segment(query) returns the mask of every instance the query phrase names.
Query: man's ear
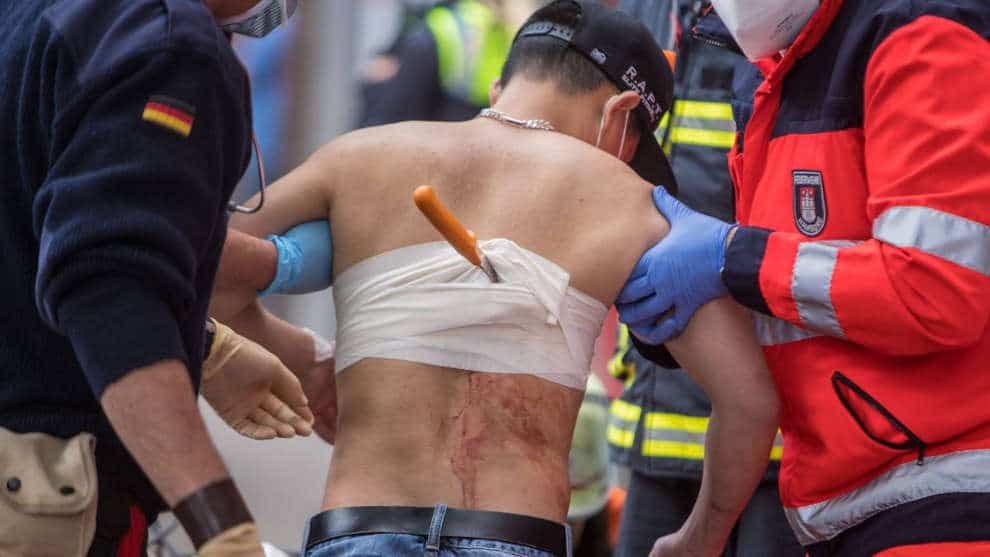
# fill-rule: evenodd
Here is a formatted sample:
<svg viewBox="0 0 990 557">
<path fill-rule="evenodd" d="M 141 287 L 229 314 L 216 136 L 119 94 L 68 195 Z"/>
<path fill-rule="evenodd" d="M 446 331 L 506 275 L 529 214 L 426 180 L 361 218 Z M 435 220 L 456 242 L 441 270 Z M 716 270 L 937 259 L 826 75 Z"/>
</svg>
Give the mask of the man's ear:
<svg viewBox="0 0 990 557">
<path fill-rule="evenodd" d="M 620 160 L 628 163 L 634 155 L 638 145 L 639 133 L 633 112 L 640 103 L 640 95 L 634 91 L 624 91 L 611 97 L 604 106 L 603 143 L 608 142 L 609 146 L 607 150 L 616 154 Z M 625 141 L 622 141 L 623 128 L 625 128 Z M 622 153 L 616 152 L 622 144 Z"/>
<path fill-rule="evenodd" d="M 502 91 L 502 87 L 500 78 L 495 78 L 492 82 L 490 86 L 488 95 L 489 99 L 489 105 L 490 107 L 495 105 Z"/>
</svg>

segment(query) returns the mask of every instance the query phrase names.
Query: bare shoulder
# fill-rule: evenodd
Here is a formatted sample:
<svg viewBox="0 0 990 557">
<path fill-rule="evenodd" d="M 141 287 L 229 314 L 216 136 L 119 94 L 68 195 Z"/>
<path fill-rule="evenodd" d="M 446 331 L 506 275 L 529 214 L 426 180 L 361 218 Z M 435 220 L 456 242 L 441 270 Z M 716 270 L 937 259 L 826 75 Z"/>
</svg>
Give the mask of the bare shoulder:
<svg viewBox="0 0 990 557">
<path fill-rule="evenodd" d="M 622 237 L 629 243 L 641 247 L 651 245 L 668 233 L 669 225 L 652 203 L 652 193 L 654 186 L 643 179 L 625 162 L 601 150 L 578 141 L 579 145 L 567 145 L 572 154 L 574 167 L 580 170 L 573 184 L 573 191 L 579 201 L 583 200 L 596 210 L 605 213 L 603 222 L 609 223 L 606 231 Z"/>
<path fill-rule="evenodd" d="M 393 126 L 380 126 L 352 131 L 338 136 L 315 151 L 306 164 L 318 166 L 324 169 L 344 169 L 349 166 L 360 166 L 366 158 L 372 156 L 376 148 L 380 147 L 391 139 L 388 128 Z"/>
<path fill-rule="evenodd" d="M 420 160 L 437 149 L 430 149 L 430 145 L 435 142 L 432 138 L 443 135 L 442 128 L 451 124 L 427 122 L 404 122 L 361 129 L 346 133 L 332 140 L 316 151 L 305 164 L 322 173 L 332 182 L 349 184 L 358 179 L 367 183 L 382 175 L 401 175 L 403 164 L 411 160 Z"/>
<path fill-rule="evenodd" d="M 550 257 L 570 271 L 576 287 L 604 302 L 611 303 L 641 255 L 667 233 L 670 227 L 652 203 L 653 186 L 642 179 L 626 163 L 603 151 L 573 138 L 561 138 L 553 142 L 553 148 L 539 151 L 543 161 L 551 167 L 552 178 L 543 183 L 549 191 L 549 202 L 541 207 L 545 217 L 541 224 L 545 230 L 534 243 L 557 257 Z"/>
</svg>

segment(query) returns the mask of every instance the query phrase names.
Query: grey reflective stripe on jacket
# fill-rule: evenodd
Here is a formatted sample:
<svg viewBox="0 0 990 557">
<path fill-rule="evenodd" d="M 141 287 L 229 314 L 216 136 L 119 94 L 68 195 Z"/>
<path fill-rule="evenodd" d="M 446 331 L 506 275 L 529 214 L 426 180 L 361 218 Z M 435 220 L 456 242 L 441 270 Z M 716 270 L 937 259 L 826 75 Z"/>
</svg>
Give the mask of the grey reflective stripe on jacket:
<svg viewBox="0 0 990 557">
<path fill-rule="evenodd" d="M 802 546 L 829 540 L 875 515 L 892 507 L 936 495 L 951 493 L 990 493 L 990 450 L 972 450 L 927 457 L 922 465 L 912 461 L 899 465 L 861 487 L 837 497 L 818 503 L 796 508 L 784 508 L 788 519 Z"/>
<path fill-rule="evenodd" d="M 860 242 L 828 241 L 806 242 L 800 244 L 792 275 L 791 293 L 803 324 L 810 328 L 838 338 L 845 338 L 831 299 L 832 277 L 840 248 L 855 246 Z"/>
<path fill-rule="evenodd" d="M 990 226 L 947 212 L 922 206 L 895 206 L 884 211 L 873 221 L 872 234 L 874 239 L 901 248 L 912 248 L 990 277 Z M 791 293 L 804 329 L 768 316 L 758 316 L 755 321 L 756 331 L 762 345 L 767 346 L 802 340 L 823 334 L 841 339 L 845 336 L 831 300 L 832 275 L 841 250 L 862 244 L 862 241 L 833 241 L 804 242 L 799 246 L 792 273 Z"/>
<path fill-rule="evenodd" d="M 753 311 L 752 317 L 757 338 L 761 346 L 772 346 L 794 342 L 822 336 L 820 333 L 799 327 L 781 319 Z"/>
<path fill-rule="evenodd" d="M 873 237 L 895 246 L 914 248 L 929 254 L 949 261 L 990 277 L 990 227 L 978 222 L 946 212 L 922 206 L 900 206 L 887 209 L 873 222 Z"/>
</svg>

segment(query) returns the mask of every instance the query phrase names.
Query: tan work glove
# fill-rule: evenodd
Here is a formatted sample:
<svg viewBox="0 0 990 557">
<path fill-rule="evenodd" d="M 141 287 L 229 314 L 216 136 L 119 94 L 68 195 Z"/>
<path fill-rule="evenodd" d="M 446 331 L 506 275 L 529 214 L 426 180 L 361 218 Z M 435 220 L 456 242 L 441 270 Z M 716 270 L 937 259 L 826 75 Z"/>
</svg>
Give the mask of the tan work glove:
<svg viewBox="0 0 990 557">
<path fill-rule="evenodd" d="M 245 523 L 229 529 L 206 542 L 197 552 L 197 557 L 265 557 L 265 553 L 260 541 L 259 534 L 254 523 Z"/>
<path fill-rule="evenodd" d="M 261 346 L 241 336 L 223 324 L 217 322 L 217 329 L 209 356 L 202 367 L 201 393 L 223 420 L 240 434 L 253 439 L 289 438 L 297 434 L 307 436 L 311 434 L 314 418 L 299 381 L 282 363 L 277 357 Z"/>
</svg>

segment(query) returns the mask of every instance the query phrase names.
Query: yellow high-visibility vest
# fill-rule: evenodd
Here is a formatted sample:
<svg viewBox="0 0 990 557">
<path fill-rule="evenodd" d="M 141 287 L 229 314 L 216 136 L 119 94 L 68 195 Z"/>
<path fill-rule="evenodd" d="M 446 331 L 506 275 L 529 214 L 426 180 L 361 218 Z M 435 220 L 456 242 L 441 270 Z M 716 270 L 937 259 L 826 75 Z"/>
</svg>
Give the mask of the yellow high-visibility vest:
<svg viewBox="0 0 990 557">
<path fill-rule="evenodd" d="M 488 106 L 488 94 L 491 83 L 500 76 L 502 68 L 511 47 L 512 37 L 510 30 L 498 18 L 491 8 L 475 0 L 461 0 L 450 5 L 443 5 L 432 8 L 425 16 L 425 23 L 436 41 L 440 81 L 445 91 L 481 107 Z"/>
</svg>

